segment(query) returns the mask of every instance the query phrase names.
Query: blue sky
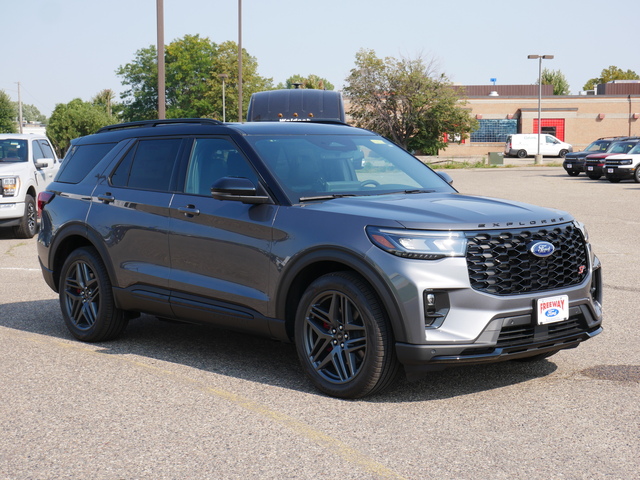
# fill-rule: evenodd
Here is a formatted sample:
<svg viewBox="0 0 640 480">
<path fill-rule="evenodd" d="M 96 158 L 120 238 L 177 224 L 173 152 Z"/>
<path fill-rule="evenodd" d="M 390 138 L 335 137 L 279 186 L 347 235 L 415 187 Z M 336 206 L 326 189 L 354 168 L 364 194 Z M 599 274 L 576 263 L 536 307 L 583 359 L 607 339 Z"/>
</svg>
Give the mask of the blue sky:
<svg viewBox="0 0 640 480">
<path fill-rule="evenodd" d="M 339 89 L 353 67 L 356 52 L 362 48 L 373 49 L 380 58 L 388 56 L 432 59 L 453 82 L 461 84 L 489 84 L 492 77 L 500 84 L 533 84 L 537 81 L 538 63 L 527 59 L 527 54 L 554 54 L 556 59 L 543 62 L 543 67 L 562 71 L 570 85 L 571 93 L 578 93 L 584 83 L 610 65 L 640 73 L 637 30 L 633 23 L 640 13 L 639 0 L 581 1 L 564 0 L 536 3 L 513 0 L 438 2 L 426 0 L 296 0 L 243 0 L 243 47 L 258 60 L 260 75 L 273 78 L 275 85 L 294 74 L 316 74 L 329 80 Z M 4 49 L 0 71 L 0 88 L 17 101 L 17 82 L 21 82 L 22 102 L 36 105 L 47 117 L 58 103 L 66 103 L 75 98 L 89 100 L 102 89 L 109 88 L 119 93 L 123 90 L 120 78 L 114 74 L 118 67 L 132 61 L 137 50 L 156 43 L 156 0 L 0 0 Z M 165 44 L 189 34 L 198 34 L 217 43 L 238 39 L 238 0 L 165 0 Z"/>
</svg>

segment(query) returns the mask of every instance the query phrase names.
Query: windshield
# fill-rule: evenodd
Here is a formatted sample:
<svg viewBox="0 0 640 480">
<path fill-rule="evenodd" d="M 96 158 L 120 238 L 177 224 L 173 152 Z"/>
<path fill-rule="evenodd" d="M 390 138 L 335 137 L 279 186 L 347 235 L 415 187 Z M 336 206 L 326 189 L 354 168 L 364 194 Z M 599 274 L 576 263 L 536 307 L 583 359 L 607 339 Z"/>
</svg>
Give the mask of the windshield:
<svg viewBox="0 0 640 480">
<path fill-rule="evenodd" d="M 16 139 L 2 139 L 0 142 L 0 162 L 26 162 L 28 158 L 28 143 L 26 140 Z"/>
<path fill-rule="evenodd" d="M 291 135 L 274 137 L 252 136 L 246 137 L 277 179 L 293 203 L 307 199 L 352 195 L 376 195 L 403 192 L 413 193 L 425 191 L 450 192 L 455 190 L 438 175 L 417 159 L 382 137 L 357 135 Z"/>
<path fill-rule="evenodd" d="M 612 144 L 607 152 L 608 153 L 613 153 L 617 154 L 622 153 L 626 153 L 630 151 L 637 143 L 635 142 L 617 142 L 613 144 Z"/>
<path fill-rule="evenodd" d="M 609 141 L 595 141 L 597 142 L 593 142 L 589 145 L 587 147 L 584 151 L 593 152 L 605 152 L 609 146 L 611 142 Z"/>
<path fill-rule="evenodd" d="M 627 153 L 631 154 L 640 154 L 640 143 L 638 143 Z"/>
</svg>

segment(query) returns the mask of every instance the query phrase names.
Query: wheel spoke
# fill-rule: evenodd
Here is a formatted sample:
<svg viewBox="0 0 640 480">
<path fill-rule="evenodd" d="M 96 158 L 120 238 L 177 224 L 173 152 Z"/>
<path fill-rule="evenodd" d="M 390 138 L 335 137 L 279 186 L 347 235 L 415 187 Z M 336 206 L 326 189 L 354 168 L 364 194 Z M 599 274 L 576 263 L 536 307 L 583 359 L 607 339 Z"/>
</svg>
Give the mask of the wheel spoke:
<svg viewBox="0 0 640 480">
<path fill-rule="evenodd" d="M 66 302 L 67 307 L 71 321 L 78 327 L 83 329 L 90 328 L 97 320 L 99 313 L 99 300 L 100 292 L 98 279 L 90 265 L 84 262 L 78 261 L 69 271 L 69 275 L 66 279 L 66 286 L 65 290 Z"/>
<path fill-rule="evenodd" d="M 315 371 L 324 378 L 335 383 L 344 383 L 349 381 L 358 374 L 365 357 L 367 344 L 366 339 L 366 332 L 361 313 L 349 296 L 339 292 L 334 291 L 324 293 L 310 306 L 306 317 L 305 328 L 305 341 L 307 355 Z"/>
</svg>

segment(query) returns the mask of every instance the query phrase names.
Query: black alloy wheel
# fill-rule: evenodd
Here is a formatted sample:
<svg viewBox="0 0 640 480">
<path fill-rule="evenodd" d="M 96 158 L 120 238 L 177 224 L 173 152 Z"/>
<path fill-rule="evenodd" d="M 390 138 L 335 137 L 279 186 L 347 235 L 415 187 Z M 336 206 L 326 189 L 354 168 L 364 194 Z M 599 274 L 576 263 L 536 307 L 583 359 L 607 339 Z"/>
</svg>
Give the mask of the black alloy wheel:
<svg viewBox="0 0 640 480">
<path fill-rule="evenodd" d="M 112 286 L 104 264 L 97 253 L 93 248 L 83 247 L 72 252 L 66 260 L 61 271 L 59 295 L 61 308 L 64 320 L 72 335 L 80 340 L 88 342 L 98 342 L 114 339 L 122 333 L 128 322 L 124 312 L 116 308 L 113 297 Z"/>
<path fill-rule="evenodd" d="M 327 394 L 342 398 L 356 398 L 381 391 L 391 385 L 398 375 L 399 363 L 393 349 L 392 333 L 385 314 L 376 296 L 369 285 L 358 275 L 348 272 L 336 272 L 319 278 L 310 285 L 300 301 L 296 317 L 295 338 L 298 355 L 305 372 L 317 388 Z"/>
</svg>

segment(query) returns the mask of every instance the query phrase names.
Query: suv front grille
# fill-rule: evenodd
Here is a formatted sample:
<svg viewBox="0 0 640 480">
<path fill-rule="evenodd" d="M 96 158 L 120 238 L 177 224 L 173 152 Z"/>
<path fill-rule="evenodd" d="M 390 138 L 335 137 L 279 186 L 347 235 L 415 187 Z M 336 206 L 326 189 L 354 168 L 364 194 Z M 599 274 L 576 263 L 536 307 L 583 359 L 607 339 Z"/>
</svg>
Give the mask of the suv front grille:
<svg viewBox="0 0 640 480">
<path fill-rule="evenodd" d="M 588 272 L 588 257 L 585 241 L 579 229 L 572 223 L 553 226 L 501 231 L 482 231 L 467 234 L 468 242 L 466 259 L 471 286 L 474 290 L 496 295 L 513 295 L 539 292 L 578 285 L 585 280 Z M 528 244 L 539 239 L 554 244 L 555 252 L 547 258 L 536 257 L 529 252 Z"/>
</svg>

